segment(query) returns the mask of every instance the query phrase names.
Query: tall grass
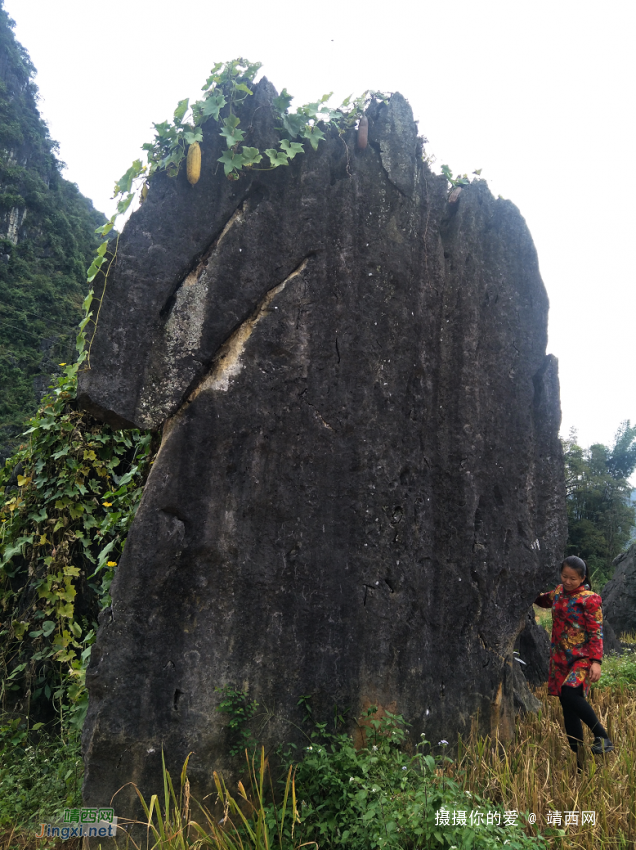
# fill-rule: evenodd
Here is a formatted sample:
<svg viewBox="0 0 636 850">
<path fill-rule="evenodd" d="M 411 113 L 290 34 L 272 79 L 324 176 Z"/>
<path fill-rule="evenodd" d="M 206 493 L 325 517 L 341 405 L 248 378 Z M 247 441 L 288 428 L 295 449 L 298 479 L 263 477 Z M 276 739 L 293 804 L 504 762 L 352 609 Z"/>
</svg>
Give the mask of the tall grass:
<svg viewBox="0 0 636 850">
<path fill-rule="evenodd" d="M 560 844 L 556 838 L 552 846 L 570 850 L 591 850 L 636 847 L 636 691 L 626 686 L 592 689 L 590 701 L 616 747 L 615 753 L 604 756 L 592 756 L 588 747 L 582 774 L 577 775 L 575 758 L 567 743 L 559 700 L 547 695 L 547 684 L 535 692 L 542 704 L 541 712 L 517 719 L 516 740 L 503 747 L 497 739 L 472 737 L 461 749 L 458 761 L 449 766 L 449 773 L 462 783 L 465 790 L 483 795 L 508 809 L 529 810 L 537 816 L 537 828 L 546 828 L 548 812 L 560 812 L 565 824 L 565 812 L 579 812 L 579 825 L 564 826 L 567 836 Z M 581 811 L 595 812 L 596 825 L 581 825 Z M 584 726 L 587 745 L 592 741 L 588 731 Z"/>
<path fill-rule="evenodd" d="M 260 760 L 247 758 L 247 772 L 251 794 L 247 792 L 242 782 L 238 783 L 238 800 L 228 790 L 221 776 L 213 772 L 218 802 L 223 810 L 223 817 L 218 821 L 211 810 L 191 798 L 189 782 L 187 776 L 188 757 L 183 766 L 180 779 L 180 791 L 178 796 L 163 760 L 163 807 L 159 795 L 153 794 L 147 802 L 138 788 L 134 786 L 146 817 L 146 821 L 132 821 L 125 824 L 130 830 L 127 843 L 137 850 L 200 850 L 206 848 L 217 850 L 296 850 L 308 844 L 316 847 L 315 842 L 294 841 L 294 828 L 300 821 L 297 806 L 294 772 L 291 767 L 288 772 L 281 803 L 277 805 L 265 800 L 271 784 L 265 750 L 261 749 Z M 117 840 L 123 841 L 120 833 Z"/>
<path fill-rule="evenodd" d="M 216 792 L 208 801 L 210 810 L 191 799 L 185 764 L 178 794 L 165 770 L 162 792 L 142 802 L 146 819 L 130 837 L 129 850 L 294 850 L 306 845 L 332 847 L 333 831 L 320 831 L 335 811 L 325 795 L 314 805 L 310 780 L 326 776 L 335 787 L 346 787 L 357 805 L 395 805 L 403 801 L 409 816 L 384 846 L 407 849 L 440 846 L 450 833 L 438 842 L 411 829 L 406 820 L 424 826 L 425 811 L 408 808 L 421 792 L 435 810 L 442 804 L 470 808 L 468 793 L 479 808 L 535 813 L 537 821 L 532 834 L 547 833 L 549 812 L 561 812 L 564 837 L 549 837 L 549 846 L 558 850 L 632 850 L 636 845 L 636 649 L 623 634 L 624 655 L 604 659 L 602 680 L 592 688 L 591 702 L 615 745 L 615 752 L 602 757 L 589 753 L 590 734 L 585 726 L 587 756 L 581 775 L 577 774 L 575 758 L 567 744 L 559 701 L 547 695 L 546 685 L 535 691 L 542 704 L 541 712 L 516 719 L 516 741 L 503 744 L 496 739 L 473 736 L 460 744 L 456 759 L 421 757 L 430 766 L 429 779 L 422 775 L 422 784 L 408 790 L 412 756 L 387 742 L 384 756 L 382 735 L 361 762 L 363 781 L 358 785 L 355 762 L 359 758 L 350 740 L 349 751 L 327 758 L 326 749 L 309 748 L 297 773 L 293 768 L 283 777 L 280 794 L 275 794 L 264 755 L 248 764 L 243 783 L 231 794 L 220 775 L 214 774 Z M 40 819 L 48 820 L 67 805 L 78 805 L 77 790 L 80 780 L 76 753 L 61 749 L 34 760 L 34 749 L 24 740 L 13 744 L 16 730 L 7 722 L 0 748 L 0 814 L 0 849 L 43 850 L 45 845 L 32 837 Z M 376 848 L 368 822 L 352 807 L 341 827 L 357 831 L 359 844 Z M 502 845 L 477 829 L 475 850 Z M 580 823 L 580 812 L 595 812 L 596 825 Z M 579 824 L 565 826 L 565 812 L 579 812 Z M 505 832 L 512 846 L 520 846 L 521 837 Z M 443 798 L 437 780 L 450 783 Z M 367 785 L 369 804 L 360 797 Z M 386 789 L 379 780 L 382 772 L 386 773 Z M 312 824 L 311 808 L 320 821 Z M 401 783 L 390 778 L 399 773 Z M 63 850 L 75 850 L 66 843 Z"/>
</svg>

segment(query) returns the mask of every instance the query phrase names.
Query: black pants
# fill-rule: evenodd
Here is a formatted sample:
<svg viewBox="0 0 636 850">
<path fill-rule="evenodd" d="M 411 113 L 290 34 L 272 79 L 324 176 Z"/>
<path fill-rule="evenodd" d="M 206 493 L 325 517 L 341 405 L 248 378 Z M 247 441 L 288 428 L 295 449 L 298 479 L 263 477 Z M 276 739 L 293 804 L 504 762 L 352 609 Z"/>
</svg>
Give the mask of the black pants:
<svg viewBox="0 0 636 850">
<path fill-rule="evenodd" d="M 583 732 L 581 720 L 586 723 L 595 737 L 607 738 L 607 732 L 600 723 L 592 707 L 588 704 L 583 695 L 583 685 L 576 687 L 565 686 L 561 688 L 560 700 L 563 710 L 565 727 L 569 745 L 575 753 L 578 749 L 578 744 L 583 742 Z"/>
</svg>

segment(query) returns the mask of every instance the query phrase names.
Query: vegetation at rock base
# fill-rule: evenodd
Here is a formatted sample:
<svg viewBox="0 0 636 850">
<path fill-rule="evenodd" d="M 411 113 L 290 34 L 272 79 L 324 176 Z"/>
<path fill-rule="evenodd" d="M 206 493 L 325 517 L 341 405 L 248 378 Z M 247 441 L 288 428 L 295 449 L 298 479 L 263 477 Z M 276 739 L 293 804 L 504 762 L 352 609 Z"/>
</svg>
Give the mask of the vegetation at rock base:
<svg viewBox="0 0 636 850">
<path fill-rule="evenodd" d="M 624 636 L 625 655 L 612 659 L 619 677 L 602 678 L 591 694 L 595 710 L 616 744 L 616 752 L 606 757 L 589 757 L 580 777 L 566 741 L 559 702 L 547 696 L 545 685 L 536 692 L 543 706 L 539 713 L 516 718 L 516 740 L 503 746 L 497 739 L 469 736 L 453 759 L 445 754 L 444 742 L 417 747 L 414 754 L 403 746 L 403 724 L 400 717 L 362 718 L 367 730 L 366 748 L 356 750 L 350 737 L 320 725 L 312 728 L 304 751 L 293 756 L 292 770 L 284 769 L 279 781 L 269 776 L 256 746 L 239 789 L 228 789 L 217 775 L 217 793 L 228 820 L 207 814 L 190 795 L 184 772 L 180 791 L 177 780 L 155 790 L 158 797 L 146 800 L 150 824 L 148 847 L 165 850 L 206 847 L 222 850 L 312 846 L 358 850 L 377 848 L 447 848 L 548 847 L 563 850 L 629 850 L 636 839 L 636 775 L 632 765 L 636 741 L 636 655 L 633 650 L 634 636 Z M 28 832 L 66 807 L 81 805 L 78 788 L 82 776 L 75 743 L 38 732 L 28 734 L 6 716 L 0 720 L 0 847 L 36 846 Z M 469 825 L 472 811 L 474 821 L 485 821 L 472 830 L 452 822 L 465 816 Z M 505 813 L 516 813 L 519 827 L 503 826 Z M 449 826 L 439 823 L 442 808 L 449 812 Z M 582 812 L 593 813 L 595 823 L 582 823 Z M 567 813 L 578 813 L 577 821 L 566 822 Z M 202 804 L 213 808 L 215 795 Z"/>
<path fill-rule="evenodd" d="M 59 373 L 58 363 L 74 359 L 74 337 L 81 314 L 81 305 L 87 291 L 86 270 L 99 243 L 94 229 L 106 220 L 79 191 L 76 185 L 61 177 L 63 163 L 57 158 L 57 148 L 38 112 L 34 68 L 25 49 L 14 39 L 13 24 L 0 1 L 0 458 L 4 459 L 14 447 L 25 420 L 34 413 L 40 397 L 52 374 Z"/>
<path fill-rule="evenodd" d="M 598 592 L 612 575 L 612 563 L 615 557 L 622 552 L 629 541 L 636 522 L 636 508 L 630 499 L 633 489 L 627 480 L 636 468 L 636 427 L 627 420 L 620 425 L 611 448 L 597 443 L 584 450 L 577 443 L 576 431 L 572 431 L 567 440 L 563 441 L 566 481 L 568 526 L 567 555 L 577 555 L 587 562 L 594 587 Z"/>
</svg>

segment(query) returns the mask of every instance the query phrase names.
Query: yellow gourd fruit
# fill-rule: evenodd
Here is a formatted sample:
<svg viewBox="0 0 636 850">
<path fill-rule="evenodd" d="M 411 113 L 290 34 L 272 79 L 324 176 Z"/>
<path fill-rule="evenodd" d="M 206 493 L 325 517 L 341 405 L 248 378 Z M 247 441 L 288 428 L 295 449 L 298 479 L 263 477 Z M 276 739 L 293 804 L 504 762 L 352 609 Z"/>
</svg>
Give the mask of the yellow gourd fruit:
<svg viewBox="0 0 636 850">
<path fill-rule="evenodd" d="M 200 177 L 201 167 L 201 150 L 198 142 L 194 142 L 189 146 L 186 163 L 187 171 L 187 178 L 190 184 L 194 186 L 198 181 Z"/>
</svg>

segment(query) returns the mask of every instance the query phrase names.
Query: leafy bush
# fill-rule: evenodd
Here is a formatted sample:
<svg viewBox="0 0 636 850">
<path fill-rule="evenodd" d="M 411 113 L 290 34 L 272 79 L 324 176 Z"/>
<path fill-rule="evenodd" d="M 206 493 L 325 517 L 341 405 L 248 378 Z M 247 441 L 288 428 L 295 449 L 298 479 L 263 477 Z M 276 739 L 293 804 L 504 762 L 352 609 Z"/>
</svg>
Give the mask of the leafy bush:
<svg viewBox="0 0 636 850">
<path fill-rule="evenodd" d="M 36 743 L 30 743 L 26 723 L 20 718 L 14 718 L 6 715 L 0 718 L 0 827 L 35 828 L 40 823 L 61 819 L 64 807 L 81 807 L 81 780 L 83 772 L 79 740 L 77 734 L 65 740 L 57 736 L 42 734 Z"/>
<path fill-rule="evenodd" d="M 604 657 L 602 665 L 602 675 L 600 681 L 591 686 L 594 688 L 621 688 L 636 689 L 636 647 L 632 648 L 625 648 L 622 655 L 609 654 Z"/>
<path fill-rule="evenodd" d="M 428 743 L 423 738 L 413 754 L 405 751 L 406 736 L 404 719 L 388 712 L 378 719 L 375 707 L 370 707 L 361 727 L 366 745 L 357 750 L 350 735 L 328 733 L 325 724 L 319 724 L 296 770 L 296 795 L 300 802 L 300 823 L 296 825 L 296 836 L 303 842 L 316 842 L 322 848 L 346 848 L 350 850 L 373 850 L 377 848 L 495 848 L 507 841 L 506 847 L 522 849 L 546 846 L 542 836 L 528 836 L 523 832 L 524 815 L 520 812 L 518 821 L 504 812 L 503 808 L 463 790 L 458 782 L 444 776 L 444 768 L 452 760 L 440 754 L 434 756 Z M 472 828 L 471 812 L 482 812 L 484 822 Z M 275 808 L 269 808 L 268 822 L 273 825 L 276 815 Z M 466 824 L 453 823 L 453 812 L 459 820 L 464 815 Z M 449 813 L 449 825 L 443 825 L 443 810 Z M 488 812 L 494 823 L 485 823 Z M 442 751 L 447 742 L 440 742 L 438 749 Z"/>
</svg>

